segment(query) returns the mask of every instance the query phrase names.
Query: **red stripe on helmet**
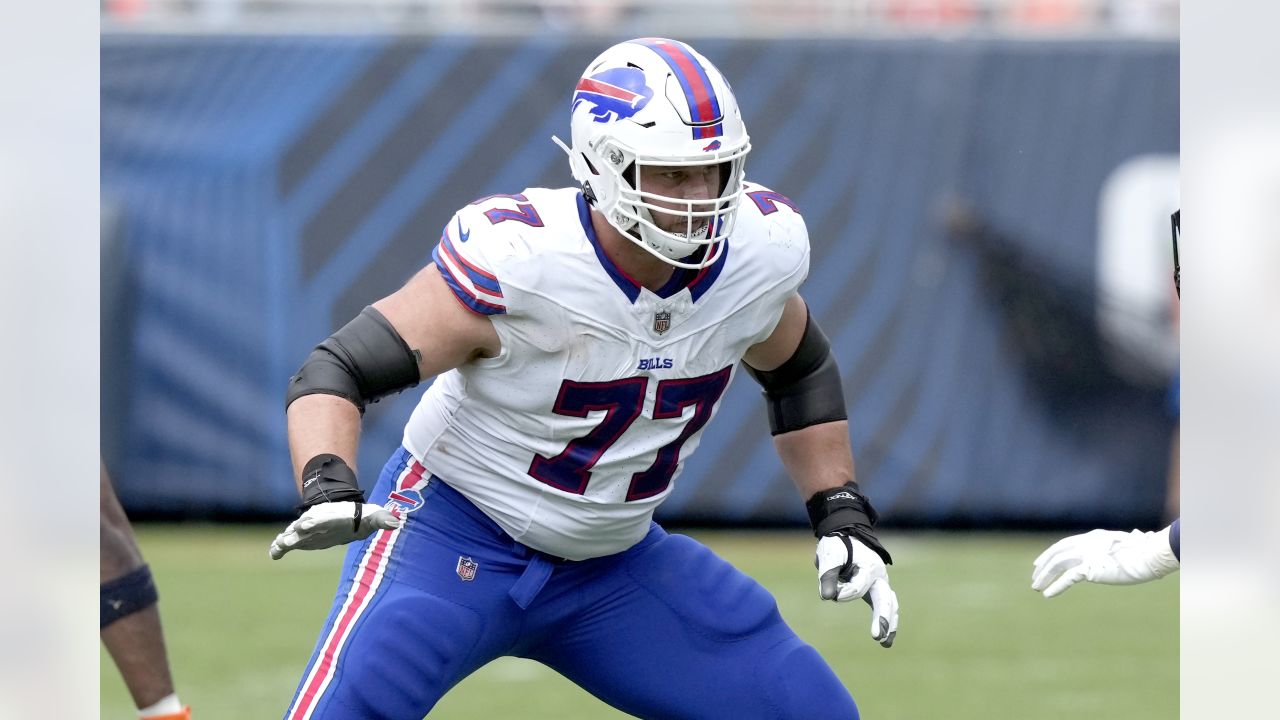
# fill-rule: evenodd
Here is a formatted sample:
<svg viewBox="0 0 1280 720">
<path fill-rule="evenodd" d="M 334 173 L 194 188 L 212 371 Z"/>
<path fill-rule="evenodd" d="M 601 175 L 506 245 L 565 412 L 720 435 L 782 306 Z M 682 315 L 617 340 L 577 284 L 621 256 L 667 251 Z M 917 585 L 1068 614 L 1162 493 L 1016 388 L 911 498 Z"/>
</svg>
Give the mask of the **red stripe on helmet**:
<svg viewBox="0 0 1280 720">
<path fill-rule="evenodd" d="M 692 91 L 694 103 L 690 107 L 694 114 L 693 122 L 708 122 L 716 119 L 712 105 L 712 88 L 704 81 L 694 58 L 683 46 L 677 43 L 657 39 L 653 44 L 669 55 L 683 76 L 683 83 Z"/>
</svg>

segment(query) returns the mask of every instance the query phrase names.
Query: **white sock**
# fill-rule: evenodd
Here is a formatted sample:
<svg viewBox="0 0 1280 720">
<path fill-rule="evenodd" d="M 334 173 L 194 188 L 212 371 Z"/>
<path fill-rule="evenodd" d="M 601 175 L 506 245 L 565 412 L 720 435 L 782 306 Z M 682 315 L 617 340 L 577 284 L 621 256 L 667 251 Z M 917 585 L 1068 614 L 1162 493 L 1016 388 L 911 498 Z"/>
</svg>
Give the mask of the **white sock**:
<svg viewBox="0 0 1280 720">
<path fill-rule="evenodd" d="M 148 718 L 179 713 L 183 710 L 183 706 L 179 700 L 177 694 L 173 693 L 148 707 L 138 709 L 139 717 L 144 720 Z"/>
</svg>

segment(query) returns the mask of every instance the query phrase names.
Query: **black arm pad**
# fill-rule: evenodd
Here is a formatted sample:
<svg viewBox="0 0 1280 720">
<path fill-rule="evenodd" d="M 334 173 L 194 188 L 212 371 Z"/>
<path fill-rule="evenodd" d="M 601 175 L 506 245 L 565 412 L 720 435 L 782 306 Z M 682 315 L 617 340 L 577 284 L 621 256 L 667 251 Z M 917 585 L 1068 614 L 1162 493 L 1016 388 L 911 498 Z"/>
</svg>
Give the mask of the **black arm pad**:
<svg viewBox="0 0 1280 720">
<path fill-rule="evenodd" d="M 773 371 L 759 371 L 747 365 L 747 370 L 763 388 L 767 400 L 770 428 L 773 436 L 813 425 L 848 419 L 839 370 L 830 351 L 830 343 L 812 316 L 807 314 L 805 331 L 792 357 Z"/>
<path fill-rule="evenodd" d="M 850 481 L 842 486 L 815 493 L 805 504 L 816 537 L 831 535 L 846 534 L 857 538 L 878 554 L 887 565 L 892 563 L 892 558 L 874 534 L 874 527 L 878 520 L 878 514 L 855 482 Z"/>
<path fill-rule="evenodd" d="M 308 357 L 296 375 L 290 379 L 286 400 L 286 409 L 297 398 L 312 394 L 328 394 L 344 398 L 356 405 L 363 415 L 366 402 L 374 402 L 387 395 L 415 386 L 420 379 L 417 363 L 419 357 L 380 312 L 369 305 L 355 318 L 317 346 Z"/>
</svg>

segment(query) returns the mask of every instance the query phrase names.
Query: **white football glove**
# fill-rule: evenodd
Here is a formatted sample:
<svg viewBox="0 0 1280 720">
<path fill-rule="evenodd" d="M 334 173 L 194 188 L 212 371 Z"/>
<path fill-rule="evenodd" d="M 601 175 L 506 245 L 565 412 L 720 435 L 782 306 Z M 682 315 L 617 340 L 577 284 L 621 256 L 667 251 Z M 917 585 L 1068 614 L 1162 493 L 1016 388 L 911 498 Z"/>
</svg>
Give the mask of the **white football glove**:
<svg viewBox="0 0 1280 720">
<path fill-rule="evenodd" d="M 1126 585 L 1142 583 L 1161 578 L 1179 569 L 1180 563 L 1173 553 L 1169 541 L 1169 527 L 1157 532 L 1096 530 L 1062 539 L 1043 552 L 1034 562 L 1032 589 L 1043 593 L 1046 598 L 1057 596 L 1076 583 L 1083 581 L 1113 585 Z"/>
<path fill-rule="evenodd" d="M 365 539 L 377 530 L 400 528 L 404 519 L 376 504 L 347 501 L 323 503 L 309 507 L 300 517 L 289 524 L 272 542 L 269 549 L 271 559 L 279 559 L 292 549 L 313 550 L 322 549 Z"/>
<path fill-rule="evenodd" d="M 889 585 L 886 566 L 880 556 L 855 537 L 844 535 L 831 535 L 818 538 L 816 560 L 821 599 L 844 602 L 862 597 L 872 608 L 872 617 L 870 630 L 873 638 L 884 647 L 891 647 L 895 639 L 899 620 L 899 608 L 896 594 Z"/>
</svg>

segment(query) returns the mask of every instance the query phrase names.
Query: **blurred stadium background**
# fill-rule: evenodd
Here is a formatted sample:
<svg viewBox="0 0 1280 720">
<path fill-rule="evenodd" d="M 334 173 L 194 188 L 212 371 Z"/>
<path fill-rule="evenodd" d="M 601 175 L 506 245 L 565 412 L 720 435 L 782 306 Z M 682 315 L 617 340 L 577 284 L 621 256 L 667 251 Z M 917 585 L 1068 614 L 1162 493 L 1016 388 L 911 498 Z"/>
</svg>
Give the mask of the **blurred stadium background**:
<svg viewBox="0 0 1280 720">
<path fill-rule="evenodd" d="M 894 582 L 904 603 L 902 646 L 885 653 L 866 638 L 861 609 L 822 607 L 814 598 L 802 506 L 772 452 L 755 387 L 738 382 L 659 517 L 670 526 L 691 528 L 775 592 L 789 621 L 832 660 L 869 717 L 1164 718 L 1177 713 L 1177 580 L 1125 591 L 1084 587 L 1048 604 L 1027 589 L 1031 559 L 1060 532 L 1093 526 L 1155 528 L 1177 509 L 1168 496 L 1176 438 L 1177 307 L 1169 281 L 1168 214 L 1178 206 L 1178 2 L 1174 0 L 484 0 L 104 0 L 101 59 L 102 309 L 102 450 L 157 575 L 179 688 L 202 717 L 277 717 L 289 698 L 333 592 L 337 551 L 270 565 L 264 549 L 296 501 L 284 438 L 283 385 L 313 344 L 422 266 L 451 211 L 481 195 L 572 182 L 550 134 L 566 134 L 570 83 L 601 48 L 626 37 L 663 34 L 691 41 L 733 81 L 753 140 L 748 176 L 792 197 L 807 219 L 815 256 L 805 295 L 834 343 L 843 368 L 859 474 L 894 536 Z M 543 669 L 503 661 L 469 680 L 441 705 L 440 717 L 617 717 Z M 375 477 L 418 393 L 374 405 L 366 418 L 360 475 Z M 103 717 L 130 717 L 122 686 L 103 655 Z"/>
</svg>

